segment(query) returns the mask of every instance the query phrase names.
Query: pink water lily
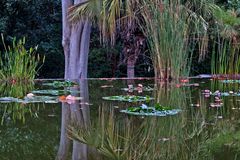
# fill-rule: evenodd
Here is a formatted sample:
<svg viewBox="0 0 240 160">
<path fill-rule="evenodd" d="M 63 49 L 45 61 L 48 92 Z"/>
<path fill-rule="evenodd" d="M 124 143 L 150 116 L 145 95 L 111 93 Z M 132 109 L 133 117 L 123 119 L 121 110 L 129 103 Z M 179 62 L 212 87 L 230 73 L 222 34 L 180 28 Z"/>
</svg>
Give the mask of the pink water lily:
<svg viewBox="0 0 240 160">
<path fill-rule="evenodd" d="M 32 93 L 28 93 L 27 96 L 27 98 L 33 98 L 31 97 L 36 96 Z"/>
<path fill-rule="evenodd" d="M 74 96 L 70 95 L 69 95 L 66 97 L 66 100 L 73 100 L 74 101 L 78 99 Z"/>
</svg>

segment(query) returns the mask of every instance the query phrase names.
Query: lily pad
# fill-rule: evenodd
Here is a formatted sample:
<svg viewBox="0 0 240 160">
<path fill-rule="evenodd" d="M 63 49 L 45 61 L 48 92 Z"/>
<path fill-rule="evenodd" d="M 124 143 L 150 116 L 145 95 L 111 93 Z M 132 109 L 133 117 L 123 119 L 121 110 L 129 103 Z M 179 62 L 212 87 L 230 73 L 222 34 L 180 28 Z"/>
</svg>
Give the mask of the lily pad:
<svg viewBox="0 0 240 160">
<path fill-rule="evenodd" d="M 11 97 L 1 97 L 0 99 L 0 103 L 7 103 L 16 102 L 20 99 L 17 98 Z"/>
<path fill-rule="evenodd" d="M 240 80 L 223 80 L 220 82 L 225 83 L 240 83 Z"/>
<path fill-rule="evenodd" d="M 54 81 L 51 83 L 43 83 L 43 85 L 48 86 L 55 87 L 53 88 L 67 87 L 71 87 L 79 84 L 76 83 L 71 81 Z"/>
<path fill-rule="evenodd" d="M 119 101 L 130 102 L 134 102 L 149 101 L 154 99 L 154 98 L 147 96 L 143 96 L 127 95 L 119 95 L 121 96 L 116 96 L 102 97 L 104 100 Z"/>
<path fill-rule="evenodd" d="M 43 103 L 51 101 L 53 102 L 54 100 L 57 104 L 58 100 L 56 97 L 44 96 L 34 96 L 30 98 L 29 97 L 25 97 L 22 99 L 11 97 L 1 97 L 0 99 L 0 103 L 13 103 L 11 102 L 20 103 Z"/>
<path fill-rule="evenodd" d="M 31 92 L 35 94 L 51 95 L 57 96 L 60 95 L 68 95 L 72 93 L 80 93 L 80 91 L 78 91 L 72 90 L 74 91 L 68 90 L 35 90 Z"/>
</svg>

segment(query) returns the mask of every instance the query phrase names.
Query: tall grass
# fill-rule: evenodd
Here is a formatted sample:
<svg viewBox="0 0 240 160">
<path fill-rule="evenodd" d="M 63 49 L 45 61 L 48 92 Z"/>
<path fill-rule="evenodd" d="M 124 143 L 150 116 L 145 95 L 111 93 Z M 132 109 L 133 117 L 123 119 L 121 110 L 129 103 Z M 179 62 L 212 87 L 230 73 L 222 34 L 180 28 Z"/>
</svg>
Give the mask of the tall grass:
<svg viewBox="0 0 240 160">
<path fill-rule="evenodd" d="M 211 71 L 212 69 L 212 74 L 227 74 L 232 77 L 235 75 L 240 73 L 240 55 L 239 57 L 240 50 L 237 48 L 233 47 L 233 46 L 232 42 L 226 39 L 220 38 L 218 38 L 214 43 L 214 45 L 212 55 L 212 66 Z"/>
<path fill-rule="evenodd" d="M 189 39 L 190 23 L 189 16 L 183 6 L 179 2 L 175 1 L 171 1 L 171 3 L 163 3 L 157 0 L 153 1 L 148 0 L 144 0 L 144 7 L 141 12 L 146 26 L 142 28 L 147 38 L 152 57 L 154 67 L 155 71 L 155 77 L 167 79 L 172 78 L 177 78 L 181 76 L 188 76 L 189 74 L 191 62 L 191 54 L 189 54 L 189 45 L 190 47 Z"/>
<path fill-rule="evenodd" d="M 0 59 L 0 79 L 3 80 L 13 80 L 18 81 L 29 80 L 33 80 L 35 77 L 39 68 L 39 64 L 41 60 L 39 55 L 36 55 L 37 47 L 26 49 L 25 46 L 25 38 L 21 39 L 17 41 L 16 38 L 14 38 L 11 46 L 7 46 L 5 43 L 3 35 L 1 35 L 4 48 L 5 51 L 1 54 Z M 43 63 L 44 61 L 44 57 L 42 61 Z"/>
</svg>

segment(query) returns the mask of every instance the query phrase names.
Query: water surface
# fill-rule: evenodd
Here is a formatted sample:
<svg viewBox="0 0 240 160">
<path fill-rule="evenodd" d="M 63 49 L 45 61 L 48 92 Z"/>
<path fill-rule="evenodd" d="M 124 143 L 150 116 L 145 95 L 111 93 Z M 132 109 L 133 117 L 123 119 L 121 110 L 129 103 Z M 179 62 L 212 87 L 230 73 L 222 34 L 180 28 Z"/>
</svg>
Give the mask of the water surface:
<svg viewBox="0 0 240 160">
<path fill-rule="evenodd" d="M 157 82 L 153 80 L 85 80 L 77 81 L 78 85 L 70 87 L 63 87 L 57 88 L 52 86 L 42 85 L 53 81 L 37 81 L 33 84 L 26 84 L 22 85 L 16 84 L 8 85 L 2 84 L 0 88 L 1 92 L 1 97 L 12 97 L 21 99 L 29 93 L 38 90 L 70 90 L 71 93 L 65 92 L 65 97 L 70 94 L 76 97 L 81 97 L 80 100 L 59 101 L 59 97 L 63 94 L 55 95 L 45 93 L 44 96 L 49 96 L 54 98 L 60 102 L 56 103 L 46 100 L 44 102 L 32 103 L 19 103 L 15 102 L 11 103 L 0 103 L 1 122 L 0 131 L 0 159 L 6 160 L 25 159 L 39 159 L 43 160 L 60 159 L 64 160 L 77 159 L 91 160 L 98 159 L 104 160 L 127 159 L 152 159 L 177 160 L 196 159 L 236 160 L 240 159 L 240 97 L 238 96 L 239 88 L 238 81 L 230 83 L 224 83 L 220 80 L 198 79 L 193 79 L 188 82 L 177 83 L 173 82 L 169 83 Z M 176 115 L 162 117 L 150 116 L 134 116 L 124 113 L 120 113 L 120 111 L 129 107 L 139 106 L 143 104 L 152 105 L 159 103 L 164 106 L 168 106 L 182 111 Z M 154 97 L 154 100 L 149 102 L 129 102 L 107 101 L 102 99 L 102 97 L 118 95 L 134 95 Z M 130 92 L 124 90 L 129 85 L 138 86 L 139 83 L 146 87 L 152 88 L 154 90 L 140 92 L 136 91 Z M 206 95 L 207 89 L 216 95 Z M 39 96 L 43 96 L 43 94 L 35 94 Z M 219 89 L 221 95 L 217 94 Z"/>
</svg>

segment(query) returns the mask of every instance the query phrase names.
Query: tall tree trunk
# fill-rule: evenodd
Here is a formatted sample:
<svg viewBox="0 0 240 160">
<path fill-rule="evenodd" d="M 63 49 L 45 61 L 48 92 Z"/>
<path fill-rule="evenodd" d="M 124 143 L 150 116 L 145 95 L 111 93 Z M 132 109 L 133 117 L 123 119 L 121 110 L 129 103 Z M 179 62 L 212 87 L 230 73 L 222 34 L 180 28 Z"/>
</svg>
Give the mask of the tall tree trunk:
<svg viewBox="0 0 240 160">
<path fill-rule="evenodd" d="M 65 74 L 64 78 L 66 79 L 69 75 L 68 76 L 69 65 L 68 67 L 69 62 L 70 46 L 71 29 L 71 26 L 69 22 L 68 21 L 67 15 L 68 13 L 68 8 L 72 6 L 73 5 L 72 0 L 62 0 L 62 45 L 64 50 L 65 62 Z"/>
<path fill-rule="evenodd" d="M 63 29 L 63 42 L 62 42 L 64 50 L 65 58 L 65 79 L 72 79 L 87 78 L 88 61 L 89 45 L 90 41 L 91 25 L 89 21 L 85 19 L 83 19 L 77 23 L 72 25 L 70 23 L 67 16 L 68 8 L 72 5 L 73 5 L 71 0 L 62 0 Z M 75 0 L 73 4 L 77 4 L 85 2 L 87 0 Z"/>
<path fill-rule="evenodd" d="M 130 78 L 134 78 L 135 76 L 135 60 L 136 62 L 135 57 L 134 58 L 130 57 L 128 57 L 127 62 L 127 77 Z M 133 54 L 132 56 L 134 56 Z"/>
</svg>

